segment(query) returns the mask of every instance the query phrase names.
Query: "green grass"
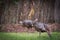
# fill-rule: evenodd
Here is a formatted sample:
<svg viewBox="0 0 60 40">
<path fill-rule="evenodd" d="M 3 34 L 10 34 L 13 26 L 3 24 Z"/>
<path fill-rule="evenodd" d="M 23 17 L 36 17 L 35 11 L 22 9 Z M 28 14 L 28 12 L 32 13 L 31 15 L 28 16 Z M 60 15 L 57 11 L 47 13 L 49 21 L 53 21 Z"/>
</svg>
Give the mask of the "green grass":
<svg viewBox="0 0 60 40">
<path fill-rule="evenodd" d="M 42 33 L 39 37 L 39 33 L 10 33 L 0 32 L 0 40 L 60 40 L 60 32 L 54 32 L 52 33 L 52 37 L 50 39 L 47 34 L 48 33 Z"/>
</svg>

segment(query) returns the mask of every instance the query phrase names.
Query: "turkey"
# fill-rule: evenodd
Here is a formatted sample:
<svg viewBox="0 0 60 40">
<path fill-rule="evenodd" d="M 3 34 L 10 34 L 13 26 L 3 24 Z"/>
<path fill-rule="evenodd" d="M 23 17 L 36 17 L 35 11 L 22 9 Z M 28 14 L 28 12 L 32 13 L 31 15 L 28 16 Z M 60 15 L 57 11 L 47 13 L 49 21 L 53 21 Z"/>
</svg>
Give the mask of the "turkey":
<svg viewBox="0 0 60 40">
<path fill-rule="evenodd" d="M 19 22 L 23 27 L 32 28 L 34 23 L 38 21 L 37 17 L 36 19 L 32 21 L 33 20 L 27 20 L 27 19 Z"/>
<path fill-rule="evenodd" d="M 33 22 L 34 27 L 37 31 L 41 33 L 42 32 L 47 32 L 50 38 L 51 34 L 51 27 L 50 29 L 49 24 L 47 24 L 39 22 L 35 22 L 34 24 Z"/>
<path fill-rule="evenodd" d="M 20 24 L 24 26 L 22 27 L 32 28 L 33 24 L 33 21 L 31 20 L 24 20 L 19 22 L 21 23 Z"/>
</svg>

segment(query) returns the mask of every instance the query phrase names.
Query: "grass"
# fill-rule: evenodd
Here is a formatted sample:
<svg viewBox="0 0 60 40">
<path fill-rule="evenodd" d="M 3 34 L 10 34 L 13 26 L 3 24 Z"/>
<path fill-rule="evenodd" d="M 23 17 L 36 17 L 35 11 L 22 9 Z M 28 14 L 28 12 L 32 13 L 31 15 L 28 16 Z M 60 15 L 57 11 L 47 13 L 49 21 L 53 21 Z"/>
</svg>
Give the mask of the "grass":
<svg viewBox="0 0 60 40">
<path fill-rule="evenodd" d="M 39 33 L 10 33 L 0 32 L 0 40 L 60 40 L 60 32 L 54 32 L 52 33 L 52 37 L 50 39 L 47 34 L 48 33 L 42 33 L 39 37 Z"/>
</svg>

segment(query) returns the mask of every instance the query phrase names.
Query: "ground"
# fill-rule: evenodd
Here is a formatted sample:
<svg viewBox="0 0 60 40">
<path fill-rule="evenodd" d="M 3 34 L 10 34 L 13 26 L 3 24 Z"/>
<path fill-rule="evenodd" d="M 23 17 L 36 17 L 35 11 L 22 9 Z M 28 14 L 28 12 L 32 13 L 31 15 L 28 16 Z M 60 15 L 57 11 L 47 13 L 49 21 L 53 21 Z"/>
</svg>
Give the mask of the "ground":
<svg viewBox="0 0 60 40">
<path fill-rule="evenodd" d="M 39 33 L 38 32 L 34 33 L 24 33 L 26 32 L 20 33 L 12 33 L 0 32 L 0 40 L 60 40 L 60 32 L 54 32 L 52 33 L 52 37 L 50 39 L 47 34 L 48 33 L 42 33 L 39 37 Z"/>
</svg>

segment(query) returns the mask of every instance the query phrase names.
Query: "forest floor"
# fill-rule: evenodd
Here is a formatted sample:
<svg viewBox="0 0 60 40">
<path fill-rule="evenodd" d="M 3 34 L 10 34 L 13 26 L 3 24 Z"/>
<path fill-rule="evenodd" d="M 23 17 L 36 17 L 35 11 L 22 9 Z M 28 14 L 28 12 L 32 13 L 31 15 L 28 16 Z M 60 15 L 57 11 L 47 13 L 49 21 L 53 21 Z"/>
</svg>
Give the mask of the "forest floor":
<svg viewBox="0 0 60 40">
<path fill-rule="evenodd" d="M 60 32 L 54 32 L 52 33 L 52 37 L 49 38 L 47 34 L 48 33 L 42 33 L 39 37 L 39 33 L 38 32 L 34 33 L 26 33 L 28 32 L 24 33 L 26 32 L 18 33 L 12 33 L 0 32 L 0 40 L 60 40 Z"/>
<path fill-rule="evenodd" d="M 34 27 L 33 27 L 29 29 L 26 27 L 24 27 L 19 24 L 5 24 L 7 25 L 3 24 L 5 25 L 1 25 L 1 30 L 0 31 L 3 32 L 35 32 L 36 31 Z M 51 24 L 47 25 L 50 27 L 52 31 L 60 31 L 60 24 L 56 23 Z"/>
</svg>

